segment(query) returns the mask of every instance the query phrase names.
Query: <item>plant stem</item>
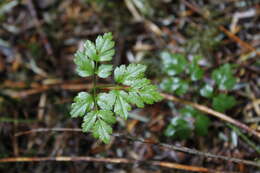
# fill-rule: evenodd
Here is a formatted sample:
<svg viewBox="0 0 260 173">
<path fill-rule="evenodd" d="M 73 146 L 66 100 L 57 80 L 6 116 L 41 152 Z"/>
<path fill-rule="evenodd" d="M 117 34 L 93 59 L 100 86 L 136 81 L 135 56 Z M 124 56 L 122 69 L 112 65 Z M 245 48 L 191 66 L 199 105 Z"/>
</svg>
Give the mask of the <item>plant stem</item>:
<svg viewBox="0 0 260 173">
<path fill-rule="evenodd" d="M 96 88 L 101 89 L 116 90 L 126 90 L 130 87 L 129 86 L 117 85 L 112 84 L 109 84 L 105 85 L 96 85 Z"/>
<path fill-rule="evenodd" d="M 94 86 L 93 87 L 93 92 L 94 106 L 94 110 L 97 110 L 97 99 L 96 101 L 97 95 L 96 91 L 97 87 L 97 78 L 96 74 L 97 68 L 97 62 L 94 61 L 94 68 L 93 83 Z"/>
</svg>

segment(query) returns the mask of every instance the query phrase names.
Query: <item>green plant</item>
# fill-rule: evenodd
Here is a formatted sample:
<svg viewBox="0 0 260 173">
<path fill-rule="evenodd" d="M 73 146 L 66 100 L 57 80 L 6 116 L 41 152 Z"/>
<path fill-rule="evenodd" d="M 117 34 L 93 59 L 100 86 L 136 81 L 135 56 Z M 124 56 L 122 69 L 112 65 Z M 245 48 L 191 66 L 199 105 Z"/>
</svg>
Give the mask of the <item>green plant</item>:
<svg viewBox="0 0 260 173">
<path fill-rule="evenodd" d="M 205 115 L 189 106 L 187 106 L 179 110 L 179 113 L 180 115 L 173 118 L 167 127 L 164 133 L 166 136 L 179 138 L 180 139 L 186 139 L 190 137 L 192 133 L 193 129 L 195 132 L 195 134 L 202 136 L 207 135 L 209 124 L 210 126 L 210 121 L 208 117 Z"/>
<path fill-rule="evenodd" d="M 200 56 L 194 56 L 190 62 L 183 54 L 173 54 L 167 51 L 161 53 L 162 64 L 164 71 L 165 76 L 160 84 L 160 88 L 164 91 L 181 96 L 188 94 L 192 94 L 193 99 L 200 100 L 207 102 L 211 102 L 212 107 L 217 111 L 224 112 L 229 109 L 236 105 L 236 101 L 233 96 L 227 95 L 228 91 L 233 89 L 236 83 L 236 79 L 233 74 L 234 69 L 233 65 L 225 64 L 214 70 L 211 74 L 211 79 L 205 77 L 203 68 L 200 66 L 199 62 L 202 57 Z M 197 135 L 206 135 L 210 122 L 209 118 L 201 113 L 191 108 L 184 108 L 179 111 L 179 116 L 173 118 L 169 125 L 167 127 L 165 133 L 166 136 L 171 136 L 184 139 L 189 137 L 194 129 Z"/>
<path fill-rule="evenodd" d="M 75 98 L 72 104 L 70 113 L 73 118 L 79 117 L 83 118 L 82 128 L 84 132 L 92 132 L 94 137 L 101 139 L 103 142 L 108 143 L 110 140 L 110 136 L 112 133 L 112 129 L 111 125 L 116 122 L 116 115 L 117 115 L 127 120 L 128 113 L 131 109 L 131 105 L 135 105 L 140 108 L 143 108 L 145 104 L 151 104 L 162 99 L 162 97 L 158 91 L 157 93 L 157 87 L 151 84 L 150 80 L 146 79 L 144 73 L 147 66 L 140 64 L 131 64 L 127 66 L 123 65 L 116 67 L 113 74 L 114 74 L 115 85 L 98 85 L 98 78 L 107 78 L 112 74 L 113 66 L 110 64 L 105 64 L 105 62 L 111 61 L 113 56 L 115 53 L 113 37 L 111 33 L 107 33 L 102 36 L 98 36 L 94 43 L 88 40 L 84 44 L 84 49 L 76 52 L 74 61 L 77 66 L 76 71 L 80 77 L 86 77 L 93 76 L 93 89 L 89 92 L 80 92 Z M 109 89 L 109 92 L 101 92 L 105 90 Z"/>
</svg>

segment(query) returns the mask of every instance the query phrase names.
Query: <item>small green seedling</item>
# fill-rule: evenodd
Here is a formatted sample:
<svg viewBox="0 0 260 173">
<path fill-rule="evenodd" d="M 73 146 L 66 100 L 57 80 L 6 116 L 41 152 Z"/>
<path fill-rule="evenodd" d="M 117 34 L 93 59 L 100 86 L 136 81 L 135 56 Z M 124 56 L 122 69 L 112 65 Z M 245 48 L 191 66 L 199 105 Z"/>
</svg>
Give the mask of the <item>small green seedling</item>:
<svg viewBox="0 0 260 173">
<path fill-rule="evenodd" d="M 93 89 L 89 92 L 80 92 L 74 99 L 74 103 L 72 103 L 70 115 L 74 118 L 79 117 L 83 118 L 82 128 L 83 132 L 92 132 L 93 136 L 100 139 L 105 143 L 109 143 L 112 132 L 112 126 L 116 121 L 116 115 L 126 119 L 128 118 L 128 113 L 132 107 L 131 105 L 135 105 L 140 108 L 143 108 L 145 104 L 152 104 L 162 99 L 162 97 L 158 91 L 156 86 L 151 84 L 151 81 L 145 78 L 145 74 L 146 66 L 141 64 L 131 64 L 127 66 L 123 65 L 116 67 L 113 72 L 113 64 L 107 64 L 107 62 L 111 61 L 115 53 L 113 37 L 111 33 L 105 33 L 104 35 L 98 36 L 94 43 L 88 40 L 84 44 L 83 50 L 79 50 L 76 52 L 74 61 L 77 67 L 76 70 L 77 74 L 82 77 L 93 77 Z M 112 70 L 115 83 L 115 85 L 98 85 L 98 78 L 107 78 L 112 74 Z M 109 90 L 109 92 L 102 92 L 105 90 Z"/>
<path fill-rule="evenodd" d="M 173 54 L 167 51 L 161 52 L 162 65 L 164 72 L 165 76 L 160 84 L 160 88 L 164 91 L 169 93 L 178 95 L 183 96 L 186 94 L 192 94 L 193 99 L 200 100 L 205 100 L 206 103 L 211 102 L 212 107 L 216 110 L 222 113 L 236 105 L 236 101 L 234 97 L 226 94 L 229 91 L 233 89 L 236 83 L 236 79 L 233 74 L 233 65 L 229 64 L 225 64 L 214 70 L 211 74 L 211 79 L 205 80 L 204 71 L 201 67 L 199 63 L 201 56 L 196 56 L 190 61 L 182 54 Z M 201 113 L 191 108 L 186 107 L 178 111 L 180 116 L 174 117 L 166 128 L 165 135 L 183 139 L 189 138 L 193 130 L 194 130 L 197 135 L 206 135 L 207 133 L 210 122 L 209 118 Z"/>
</svg>

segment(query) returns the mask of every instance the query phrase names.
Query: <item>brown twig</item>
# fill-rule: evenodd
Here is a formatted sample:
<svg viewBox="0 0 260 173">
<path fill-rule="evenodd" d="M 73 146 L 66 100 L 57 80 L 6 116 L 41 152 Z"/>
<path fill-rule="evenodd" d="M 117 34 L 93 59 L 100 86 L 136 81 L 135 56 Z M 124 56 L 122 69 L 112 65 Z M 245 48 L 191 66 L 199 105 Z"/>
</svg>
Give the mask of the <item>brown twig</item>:
<svg viewBox="0 0 260 173">
<path fill-rule="evenodd" d="M 47 161 L 66 162 L 73 162 L 77 161 L 92 162 L 98 162 L 113 163 L 118 164 L 116 163 L 123 164 L 133 164 L 137 163 L 144 164 L 148 164 L 156 166 L 159 166 L 167 168 L 182 170 L 197 172 L 217 172 L 206 168 L 202 167 L 191 166 L 180 164 L 170 162 L 152 161 L 136 160 L 121 158 L 98 158 L 85 156 L 83 157 L 74 157 L 60 156 L 58 157 L 22 157 L 6 158 L 0 159 L 0 163 L 20 162 L 40 162 Z"/>
<path fill-rule="evenodd" d="M 244 47 L 249 50 L 254 52 L 258 55 L 260 55 L 260 52 L 259 52 L 252 46 L 246 42 L 242 40 L 231 32 L 224 27 L 223 26 L 219 26 L 219 29 L 225 33 L 229 38 L 235 41 L 239 44 L 240 44 L 240 46 Z"/>
<path fill-rule="evenodd" d="M 176 102 L 184 104 L 189 105 L 201 111 L 214 116 L 220 119 L 230 123 L 236 126 L 245 130 L 251 134 L 257 137 L 259 141 L 260 137 L 260 133 L 256 132 L 255 130 L 250 128 L 246 125 L 222 113 L 218 112 L 203 105 L 198 104 L 193 102 L 178 98 L 172 95 L 161 93 L 161 94 L 165 99 Z"/>
<path fill-rule="evenodd" d="M 94 86 L 91 84 L 77 84 L 69 83 L 63 82 L 65 83 L 61 83 L 50 85 L 40 85 L 36 88 L 33 88 L 20 91 L 10 91 L 10 90 L 4 94 L 11 96 L 9 97 L 17 98 L 21 98 L 19 99 L 25 98 L 32 95 L 37 94 L 48 91 L 49 90 L 57 88 L 65 90 L 75 90 L 75 91 L 87 89 L 90 89 Z"/>
<path fill-rule="evenodd" d="M 155 142 L 147 140 L 141 138 L 137 138 L 129 135 L 125 135 L 117 133 L 115 134 L 113 134 L 113 136 L 129 140 L 135 142 L 148 143 L 153 145 L 160 146 L 160 147 L 176 151 L 178 151 L 190 154 L 198 155 L 200 156 L 213 158 L 238 163 L 242 163 L 248 165 L 259 167 L 260 167 L 260 165 L 252 161 L 240 159 L 229 157 L 224 156 L 220 155 L 216 155 L 211 153 L 206 152 L 202 152 L 197 150 L 185 147 L 172 145 L 167 144 L 158 142 Z M 40 128 L 38 129 L 34 129 L 22 132 L 16 133 L 15 135 L 16 137 L 33 133 L 46 132 L 54 131 L 55 132 L 66 132 L 64 131 L 71 132 L 81 132 L 83 131 L 79 128 Z"/>
</svg>

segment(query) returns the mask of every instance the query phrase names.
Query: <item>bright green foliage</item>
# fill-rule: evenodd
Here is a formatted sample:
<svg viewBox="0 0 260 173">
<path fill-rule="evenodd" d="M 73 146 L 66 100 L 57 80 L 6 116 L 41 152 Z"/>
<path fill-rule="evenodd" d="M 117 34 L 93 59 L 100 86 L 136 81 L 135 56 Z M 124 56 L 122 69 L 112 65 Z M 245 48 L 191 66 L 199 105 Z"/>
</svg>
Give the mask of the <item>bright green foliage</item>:
<svg viewBox="0 0 260 173">
<path fill-rule="evenodd" d="M 215 81 L 218 86 L 219 89 L 222 90 L 229 90 L 233 89 L 236 83 L 236 79 L 233 75 L 232 65 L 228 64 L 224 64 L 226 65 L 223 65 L 219 68 L 213 71 L 212 76 L 212 77 Z"/>
<path fill-rule="evenodd" d="M 86 114 L 88 115 L 84 116 L 83 125 L 82 123 L 82 128 L 83 132 L 87 132 L 91 130 L 95 124 L 96 122 L 97 116 L 97 112 L 99 111 L 92 111 L 88 113 Z"/>
<path fill-rule="evenodd" d="M 112 134 L 112 129 L 110 125 L 115 123 L 116 121 L 115 115 L 114 117 L 112 112 L 108 110 L 95 110 L 97 111 L 92 111 L 87 114 L 84 118 L 83 122 L 82 127 L 83 132 L 87 132 L 91 130 L 93 130 L 93 133 L 96 138 L 99 138 L 106 143 L 108 143 L 110 139 L 110 134 Z"/>
<path fill-rule="evenodd" d="M 188 63 L 184 56 L 181 54 L 173 54 L 169 52 L 165 51 L 161 53 L 161 56 L 164 70 L 169 76 L 173 76 L 182 73 L 186 68 Z"/>
<path fill-rule="evenodd" d="M 128 96 L 128 100 L 131 104 L 135 104 L 137 107 L 142 108 L 144 107 L 144 103 L 142 99 L 137 92 L 133 91 L 130 91 Z"/>
<path fill-rule="evenodd" d="M 203 114 L 190 107 L 187 106 L 179 111 L 180 112 L 180 116 L 174 117 L 171 121 L 169 125 L 167 127 L 165 131 L 165 135 L 168 136 L 175 138 L 181 139 L 185 139 L 189 138 L 192 135 L 193 129 L 197 135 L 201 135 L 202 136 L 207 134 L 208 133 L 208 129 L 210 122 L 209 118 Z"/>
<path fill-rule="evenodd" d="M 85 113 L 89 111 L 93 108 L 94 102 L 93 98 L 89 93 L 85 92 L 80 92 L 74 99 L 74 103 L 72 103 L 72 108 L 70 113 L 73 118 L 76 117 L 81 117 L 85 115 Z"/>
<path fill-rule="evenodd" d="M 131 108 L 130 104 L 134 104 L 138 107 L 144 107 L 144 103 L 151 104 L 162 99 L 162 97 L 157 91 L 157 87 L 151 84 L 149 80 L 145 78 L 144 77 L 144 73 L 146 69 L 146 66 L 139 64 L 130 64 L 129 66 L 121 65 L 122 66 L 116 68 L 114 72 L 114 77 L 116 82 L 120 84 L 123 84 L 130 87 L 128 88 L 127 89 L 128 93 L 121 91 L 110 91 L 112 92 L 109 92 L 114 94 L 116 98 L 115 109 L 114 111 L 121 116 L 126 119 L 128 115 L 127 116 L 127 112 L 132 109 Z"/>
<path fill-rule="evenodd" d="M 137 64 L 130 64 L 127 68 L 125 65 L 121 65 L 121 66 L 116 68 L 114 72 L 115 81 L 122 84 L 127 85 L 133 85 L 132 82 L 138 79 L 139 79 L 143 78 L 145 70 L 146 70 L 146 66 L 145 65 Z"/>
<path fill-rule="evenodd" d="M 213 108 L 218 111 L 223 112 L 231 108 L 235 105 L 235 101 L 233 97 L 221 94 L 218 90 L 229 90 L 233 89 L 236 83 L 236 79 L 233 75 L 233 65 L 227 64 L 223 65 L 215 70 L 211 73 L 211 80 L 208 76 L 204 77 L 204 70 L 198 62 L 203 58 L 200 56 L 193 56 L 191 60 L 180 54 L 173 54 L 169 52 L 165 51 L 160 54 L 162 61 L 162 66 L 165 76 L 162 80 L 159 86 L 163 91 L 180 96 L 187 94 L 191 95 L 194 100 L 205 100 L 211 102 Z M 177 137 L 182 139 L 189 136 L 188 133 L 194 131 L 198 135 L 206 135 L 208 127 L 210 123 L 207 117 L 193 110 L 187 109 L 186 108 L 179 111 L 182 116 L 174 118 L 174 123 L 170 123 L 167 128 L 165 133 L 169 136 Z M 179 131 L 186 134 L 184 135 L 179 135 Z M 215 81 L 215 85 L 211 85 L 211 81 Z M 201 99 L 200 96 L 204 97 L 204 99 Z"/>
<path fill-rule="evenodd" d="M 104 121 L 100 119 L 98 120 L 97 120 L 93 128 L 93 135 L 95 138 L 99 138 L 100 139 L 105 143 L 109 143 L 110 139 L 110 134 L 112 134 L 112 129 L 111 125 L 110 125 Z"/>
<path fill-rule="evenodd" d="M 95 42 L 96 44 L 96 52 L 98 56 L 96 57 L 99 57 L 95 60 L 100 62 L 105 61 L 111 61 L 113 56 L 114 56 L 115 52 L 114 48 L 115 42 L 111 39 L 113 39 L 112 33 L 107 33 L 102 36 L 98 36 Z"/>
<path fill-rule="evenodd" d="M 84 52 L 78 51 L 75 55 L 75 57 L 74 62 L 77 66 L 76 70 L 79 76 L 83 77 L 87 77 L 93 75 L 94 73 L 94 62 L 86 57 Z"/>
<path fill-rule="evenodd" d="M 160 95 L 161 94 L 157 92 L 157 87 L 153 85 L 149 84 L 150 85 L 147 85 L 139 89 L 133 88 L 132 91 L 139 94 L 140 99 L 145 103 L 148 104 L 153 104 L 155 102 L 160 101 L 163 97 Z M 131 92 L 131 89 L 130 90 Z"/>
<path fill-rule="evenodd" d="M 124 91 L 114 90 L 113 89 L 110 93 L 114 95 L 116 99 L 115 100 L 114 112 L 118 115 L 124 118 L 125 119 L 127 119 L 128 115 L 128 111 L 132 110 L 130 105 L 127 101 L 128 94 Z"/>
<path fill-rule="evenodd" d="M 113 66 L 111 65 L 103 64 L 101 65 L 100 65 L 98 69 L 97 74 L 100 78 L 106 78 L 111 75 L 111 71 L 113 70 Z"/>
<path fill-rule="evenodd" d="M 213 105 L 212 103 L 213 108 L 217 110 L 218 111 L 223 112 L 227 110 L 228 109 L 233 108 L 231 107 L 235 106 L 236 102 L 235 98 L 233 96 L 229 96 L 225 94 L 221 94 L 217 95 L 217 96 L 213 98 Z"/>
<path fill-rule="evenodd" d="M 115 96 L 113 93 L 101 93 L 98 95 L 97 102 L 97 103 L 101 109 L 108 110 L 112 110 L 113 106 L 115 102 L 116 97 Z"/>
<path fill-rule="evenodd" d="M 183 54 L 173 54 L 169 52 L 165 51 L 161 53 L 162 64 L 163 66 L 163 70 L 169 77 L 164 78 L 161 83 L 160 86 L 161 89 L 170 93 L 173 93 L 179 95 L 179 96 L 184 94 L 188 92 L 189 88 L 189 84 L 188 80 L 179 77 L 184 75 L 182 74 L 189 74 L 191 77 L 191 81 L 195 81 L 201 78 L 203 74 L 203 70 L 198 66 L 198 63 L 199 57 L 194 58 L 194 59 L 190 65 Z"/>
<path fill-rule="evenodd" d="M 88 40 L 87 40 L 84 45 L 84 53 L 89 59 L 93 60 L 98 61 L 99 58 L 98 57 L 95 45 L 94 44 L 94 43 Z"/>
<path fill-rule="evenodd" d="M 144 107 L 144 104 L 151 104 L 162 99 L 162 97 L 158 92 L 156 86 L 152 85 L 150 81 L 146 79 L 144 74 L 146 69 L 146 66 L 139 64 L 122 65 L 114 70 L 114 78 L 117 85 L 112 86 L 108 84 L 107 88 L 111 88 L 111 91 L 107 93 L 99 92 L 106 88 L 106 86 L 97 86 L 97 77 L 106 78 L 111 75 L 113 68 L 112 64 L 100 64 L 103 62 L 112 60 L 112 57 L 115 53 L 114 46 L 115 44 L 111 32 L 97 37 L 95 43 L 88 40 L 84 43 L 84 49 L 76 52 L 74 61 L 77 66 L 76 71 L 82 77 L 94 76 L 94 87 L 90 93 L 85 92 L 81 92 L 75 97 L 74 102 L 71 107 L 71 111 L 70 113 L 72 117 L 83 117 L 83 121 L 82 126 L 83 132 L 92 132 L 94 137 L 101 139 L 104 143 L 108 143 L 110 140 L 110 136 L 112 133 L 112 129 L 111 125 L 116 122 L 116 115 L 128 119 L 128 113 L 131 109 L 131 105 L 135 105 L 138 107 Z"/>
</svg>

